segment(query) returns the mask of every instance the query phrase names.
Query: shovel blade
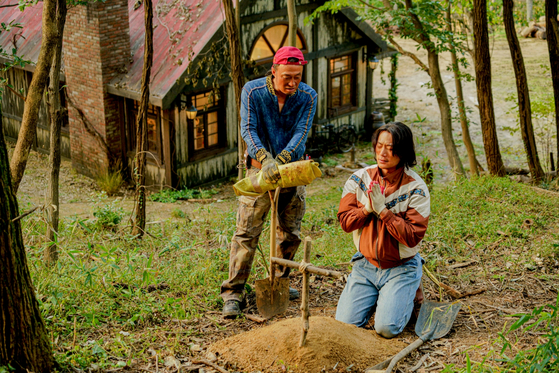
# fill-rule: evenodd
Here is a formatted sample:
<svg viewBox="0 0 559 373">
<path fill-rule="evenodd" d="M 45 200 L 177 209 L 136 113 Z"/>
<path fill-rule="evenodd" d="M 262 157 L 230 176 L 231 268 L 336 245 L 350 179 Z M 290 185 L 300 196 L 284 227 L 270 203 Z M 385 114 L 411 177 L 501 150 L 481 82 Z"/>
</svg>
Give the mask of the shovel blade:
<svg viewBox="0 0 559 373">
<path fill-rule="evenodd" d="M 431 301 L 424 301 L 421 307 L 415 329 L 416 334 L 424 341 L 438 339 L 447 334 L 450 330 L 461 306 L 461 303 L 443 303 Z"/>
<path fill-rule="evenodd" d="M 274 279 L 274 284 L 273 289 L 269 278 L 255 281 L 256 299 L 257 308 L 259 312 L 265 319 L 269 319 L 274 316 L 282 313 L 286 311 L 289 304 L 289 280 L 286 278 L 275 278 Z"/>
</svg>

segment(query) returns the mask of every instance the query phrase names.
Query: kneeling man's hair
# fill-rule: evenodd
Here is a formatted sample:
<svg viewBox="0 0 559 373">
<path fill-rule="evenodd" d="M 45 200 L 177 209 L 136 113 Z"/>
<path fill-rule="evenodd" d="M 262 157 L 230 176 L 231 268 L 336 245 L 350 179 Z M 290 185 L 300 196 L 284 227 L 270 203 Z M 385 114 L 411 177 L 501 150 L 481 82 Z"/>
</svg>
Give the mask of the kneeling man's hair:
<svg viewBox="0 0 559 373">
<path fill-rule="evenodd" d="M 403 166 L 407 168 L 411 168 L 417 164 L 414 145 L 413 136 L 410 128 L 406 125 L 400 122 L 389 122 L 381 127 L 373 134 L 372 141 L 373 153 L 376 148 L 378 138 L 381 132 L 386 131 L 392 135 L 393 143 L 393 154 L 398 156 L 400 159 L 399 167 Z M 375 157 L 376 159 L 376 152 Z"/>
</svg>

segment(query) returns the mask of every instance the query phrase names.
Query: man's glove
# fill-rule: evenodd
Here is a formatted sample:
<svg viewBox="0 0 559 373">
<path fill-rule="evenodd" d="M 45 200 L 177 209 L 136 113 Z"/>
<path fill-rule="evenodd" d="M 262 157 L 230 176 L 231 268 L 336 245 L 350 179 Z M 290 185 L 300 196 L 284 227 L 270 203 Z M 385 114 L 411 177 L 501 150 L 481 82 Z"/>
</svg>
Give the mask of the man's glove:
<svg viewBox="0 0 559 373">
<path fill-rule="evenodd" d="M 383 192 L 381 192 L 381 186 L 377 183 L 371 183 L 370 188 L 367 192 L 368 199 L 366 205 L 365 203 L 365 208 L 368 213 L 372 213 L 374 211 L 379 216 L 386 207 L 385 204 L 385 198 Z"/>
<path fill-rule="evenodd" d="M 262 165 L 262 169 L 261 170 L 264 177 L 265 182 L 269 184 L 274 184 L 281 178 L 279 171 L 277 162 L 272 156 L 269 152 L 265 152 L 263 157 L 259 160 Z"/>
</svg>

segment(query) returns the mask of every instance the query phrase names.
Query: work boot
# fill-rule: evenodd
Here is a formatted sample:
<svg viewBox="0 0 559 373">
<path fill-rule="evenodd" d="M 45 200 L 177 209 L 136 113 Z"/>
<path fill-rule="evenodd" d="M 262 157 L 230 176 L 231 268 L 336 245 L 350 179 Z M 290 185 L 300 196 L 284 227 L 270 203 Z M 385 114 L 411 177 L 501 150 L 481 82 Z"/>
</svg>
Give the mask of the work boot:
<svg viewBox="0 0 559 373">
<path fill-rule="evenodd" d="M 223 317 L 227 319 L 232 319 L 236 318 L 242 314 L 240 302 L 236 300 L 227 300 L 224 304 L 222 312 Z"/>
<path fill-rule="evenodd" d="M 295 300 L 299 298 L 300 296 L 300 295 L 299 291 L 295 289 L 290 287 L 289 290 L 289 300 Z"/>
</svg>

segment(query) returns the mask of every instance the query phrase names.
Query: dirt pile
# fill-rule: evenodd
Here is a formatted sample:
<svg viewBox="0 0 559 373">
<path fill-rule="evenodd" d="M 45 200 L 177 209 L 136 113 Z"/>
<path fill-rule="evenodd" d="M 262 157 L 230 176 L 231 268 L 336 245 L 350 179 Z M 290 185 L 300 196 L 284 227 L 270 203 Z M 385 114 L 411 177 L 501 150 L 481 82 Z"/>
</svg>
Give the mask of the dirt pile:
<svg viewBox="0 0 559 373">
<path fill-rule="evenodd" d="M 311 317 L 306 347 L 298 347 L 302 327 L 300 318 L 289 319 L 222 340 L 210 346 L 210 350 L 217 353 L 228 362 L 233 363 L 244 372 L 253 372 L 257 371 L 268 372 L 281 371 L 283 367 L 289 371 L 298 372 L 314 372 L 329 371 L 335 366 L 340 371 L 344 371 L 347 367 L 352 366 L 350 371 L 362 371 L 394 355 L 407 345 L 399 340 L 387 340 L 377 335 L 374 331 L 362 329 L 355 326 L 346 324 L 327 317 Z"/>
</svg>

